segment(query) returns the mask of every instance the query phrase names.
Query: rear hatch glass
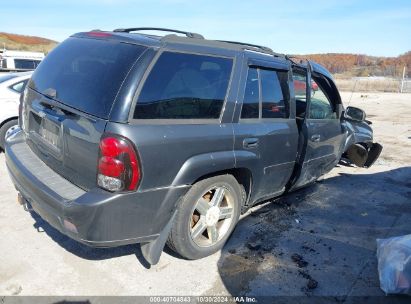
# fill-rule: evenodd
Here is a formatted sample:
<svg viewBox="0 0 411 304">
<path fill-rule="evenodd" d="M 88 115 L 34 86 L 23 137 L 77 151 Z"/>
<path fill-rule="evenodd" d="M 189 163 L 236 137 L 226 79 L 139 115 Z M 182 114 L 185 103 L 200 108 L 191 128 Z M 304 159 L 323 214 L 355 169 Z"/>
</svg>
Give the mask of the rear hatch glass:
<svg viewBox="0 0 411 304">
<path fill-rule="evenodd" d="M 30 89 L 26 92 L 22 109 L 22 126 L 27 135 L 27 141 L 33 152 L 51 168 L 65 178 L 85 190 L 91 189 L 96 186 L 97 168 L 100 138 L 104 132 L 111 108 L 124 80 L 134 64 L 138 64 L 138 59 L 146 47 L 116 41 L 81 38 L 70 38 L 62 43 L 45 58 L 34 73 L 29 85 Z"/>
<path fill-rule="evenodd" d="M 72 36 L 55 48 L 41 63 L 36 70 L 30 82 L 29 87 L 44 95 L 48 92 L 53 92 L 52 98 L 66 105 L 91 115 L 106 119 L 108 118 L 116 96 L 124 80 L 132 66 L 146 48 L 142 46 L 107 40 L 76 38 Z"/>
</svg>

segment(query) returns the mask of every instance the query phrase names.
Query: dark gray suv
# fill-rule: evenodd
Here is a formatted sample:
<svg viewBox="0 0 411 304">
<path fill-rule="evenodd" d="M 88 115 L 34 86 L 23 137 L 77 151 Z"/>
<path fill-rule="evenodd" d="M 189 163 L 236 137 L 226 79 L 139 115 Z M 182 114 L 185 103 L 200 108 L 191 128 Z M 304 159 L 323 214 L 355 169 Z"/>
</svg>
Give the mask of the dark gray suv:
<svg viewBox="0 0 411 304">
<path fill-rule="evenodd" d="M 37 68 L 21 98 L 19 129 L 8 135 L 6 146 L 6 160 L 10 175 L 20 195 L 20 201 L 28 209 L 32 209 L 58 230 L 74 239 L 91 246 L 108 247 L 141 242 L 143 255 L 152 264 L 157 263 L 165 243 L 185 258 L 196 259 L 212 254 L 222 247 L 235 227 L 241 213 L 257 203 L 310 184 L 337 164 L 343 152 L 348 132 L 344 125 L 343 109 L 340 96 L 331 76 L 323 67 L 312 62 L 298 63 L 265 47 L 235 42 L 207 40 L 198 34 L 164 29 L 155 29 L 174 33 L 164 36 L 137 34 L 141 30 L 149 30 L 154 28 L 117 29 L 111 32 L 95 31 L 75 34 L 56 47 Z M 295 94 L 293 77 L 306 82 L 306 90 Z M 314 82 L 319 87 L 314 94 L 310 93 Z M 368 149 L 373 145 L 371 136 Z"/>
</svg>

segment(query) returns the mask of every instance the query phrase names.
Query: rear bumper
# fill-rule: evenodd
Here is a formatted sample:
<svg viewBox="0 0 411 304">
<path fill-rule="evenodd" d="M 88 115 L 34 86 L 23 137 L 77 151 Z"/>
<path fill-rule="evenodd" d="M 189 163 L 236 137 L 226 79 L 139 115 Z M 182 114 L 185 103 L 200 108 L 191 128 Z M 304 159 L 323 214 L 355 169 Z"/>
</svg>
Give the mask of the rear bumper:
<svg viewBox="0 0 411 304">
<path fill-rule="evenodd" d="M 6 163 L 11 178 L 16 188 L 30 204 L 34 211 L 52 226 L 64 234 L 82 243 L 95 247 L 111 247 L 134 243 L 143 243 L 150 242 L 156 239 L 168 222 L 175 209 L 178 199 L 188 191 L 189 186 L 160 188 L 146 191 L 117 194 L 111 193 L 98 188 L 88 191 L 84 191 L 63 178 L 47 166 L 34 154 L 26 143 L 24 133 L 20 131 L 15 133 L 6 142 Z"/>
</svg>

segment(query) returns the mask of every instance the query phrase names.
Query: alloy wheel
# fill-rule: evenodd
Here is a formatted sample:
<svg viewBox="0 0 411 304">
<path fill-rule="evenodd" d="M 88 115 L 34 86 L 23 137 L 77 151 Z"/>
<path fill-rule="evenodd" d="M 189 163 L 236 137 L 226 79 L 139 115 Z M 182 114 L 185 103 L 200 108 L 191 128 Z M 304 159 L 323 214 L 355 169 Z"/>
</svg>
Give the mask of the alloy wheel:
<svg viewBox="0 0 411 304">
<path fill-rule="evenodd" d="M 217 186 L 206 191 L 197 201 L 192 212 L 192 215 L 189 222 L 190 236 L 195 244 L 201 247 L 208 247 L 213 245 L 223 238 L 229 230 L 234 212 L 234 198 L 231 192 L 224 186 Z"/>
</svg>

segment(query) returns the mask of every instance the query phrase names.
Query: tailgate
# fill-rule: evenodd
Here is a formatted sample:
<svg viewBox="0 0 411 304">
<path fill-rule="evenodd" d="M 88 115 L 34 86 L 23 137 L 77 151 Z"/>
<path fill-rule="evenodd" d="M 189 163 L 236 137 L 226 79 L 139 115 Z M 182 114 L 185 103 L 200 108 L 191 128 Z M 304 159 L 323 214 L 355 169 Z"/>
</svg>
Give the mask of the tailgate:
<svg viewBox="0 0 411 304">
<path fill-rule="evenodd" d="M 23 96 L 22 117 L 22 126 L 27 136 L 27 141 L 33 152 L 37 154 L 49 167 L 76 185 L 86 190 L 96 187 L 96 180 L 99 149 L 99 143 L 117 96 L 131 68 L 145 51 L 147 47 L 125 43 L 111 39 L 95 39 L 70 37 L 58 45 L 41 63 L 34 73 Z"/>
<path fill-rule="evenodd" d="M 29 90 L 28 96 L 30 101 L 25 103 L 24 110 L 24 121 L 23 125 L 27 138 L 27 142 L 33 152 L 55 171 L 71 182 L 86 190 L 90 189 L 96 186 L 97 163 L 100 137 L 104 132 L 106 122 L 104 119 L 93 117 L 67 107 L 59 103 L 53 101 L 33 90 Z"/>
</svg>

